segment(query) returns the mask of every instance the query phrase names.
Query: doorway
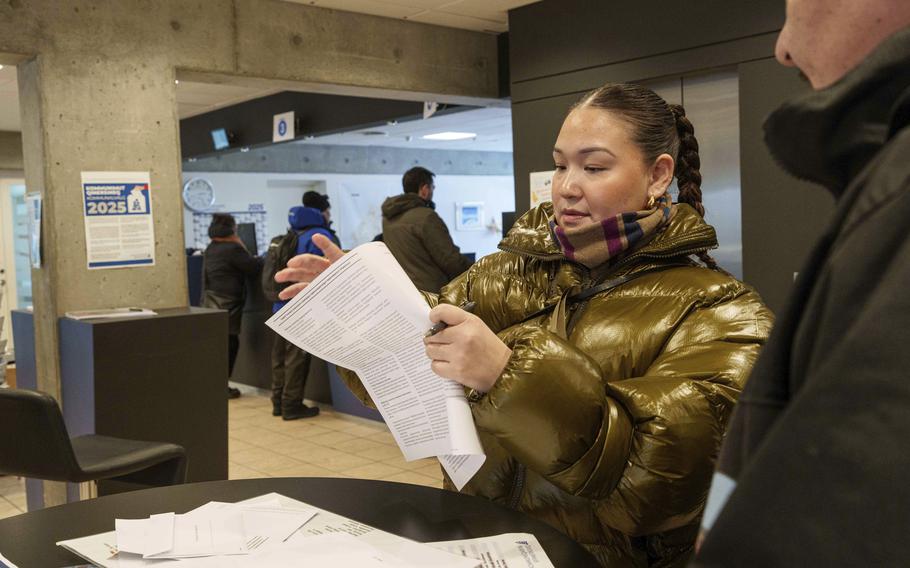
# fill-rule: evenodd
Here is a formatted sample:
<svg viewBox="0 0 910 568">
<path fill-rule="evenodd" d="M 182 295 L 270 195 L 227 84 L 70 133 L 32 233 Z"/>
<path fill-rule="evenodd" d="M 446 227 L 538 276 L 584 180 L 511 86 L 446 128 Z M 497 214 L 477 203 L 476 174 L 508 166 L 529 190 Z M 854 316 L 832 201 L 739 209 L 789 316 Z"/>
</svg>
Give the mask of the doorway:
<svg viewBox="0 0 910 568">
<path fill-rule="evenodd" d="M 6 353 L 9 359 L 14 358 L 14 349 L 10 313 L 13 309 L 24 309 L 32 307 L 32 299 L 27 212 L 25 200 L 26 187 L 23 179 L 9 178 L 0 180 L 0 318 L 2 322 L 0 329 L 0 356 Z"/>
</svg>

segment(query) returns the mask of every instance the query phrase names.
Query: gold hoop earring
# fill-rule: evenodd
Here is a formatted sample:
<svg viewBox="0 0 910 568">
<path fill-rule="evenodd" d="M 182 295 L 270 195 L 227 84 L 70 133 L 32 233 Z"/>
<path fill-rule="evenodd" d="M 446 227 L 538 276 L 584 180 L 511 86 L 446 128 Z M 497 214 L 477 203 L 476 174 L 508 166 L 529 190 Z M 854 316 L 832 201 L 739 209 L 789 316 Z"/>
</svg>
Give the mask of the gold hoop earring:
<svg viewBox="0 0 910 568">
<path fill-rule="evenodd" d="M 650 196 L 648 201 L 647 204 L 647 208 L 650 209 L 655 207 L 656 200 L 654 196 L 652 196 L 654 195 Z"/>
</svg>

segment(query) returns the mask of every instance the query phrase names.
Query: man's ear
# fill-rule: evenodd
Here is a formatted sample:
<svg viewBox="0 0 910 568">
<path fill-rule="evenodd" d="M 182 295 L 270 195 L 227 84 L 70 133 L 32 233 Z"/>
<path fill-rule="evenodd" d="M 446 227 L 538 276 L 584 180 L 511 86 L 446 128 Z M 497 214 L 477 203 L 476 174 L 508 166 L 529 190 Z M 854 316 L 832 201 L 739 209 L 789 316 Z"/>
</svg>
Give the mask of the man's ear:
<svg viewBox="0 0 910 568">
<path fill-rule="evenodd" d="M 675 168 L 675 163 L 670 154 L 660 154 L 651 167 L 649 174 L 648 196 L 652 196 L 656 199 L 666 193 L 672 182 Z"/>
</svg>

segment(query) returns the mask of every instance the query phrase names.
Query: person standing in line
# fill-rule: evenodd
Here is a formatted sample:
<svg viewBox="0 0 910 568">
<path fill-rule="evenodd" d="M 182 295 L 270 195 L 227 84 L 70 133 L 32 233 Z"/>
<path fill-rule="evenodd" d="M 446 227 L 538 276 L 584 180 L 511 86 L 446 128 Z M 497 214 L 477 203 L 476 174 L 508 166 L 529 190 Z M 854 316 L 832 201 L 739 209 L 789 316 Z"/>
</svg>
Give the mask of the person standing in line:
<svg viewBox="0 0 910 568">
<path fill-rule="evenodd" d="M 293 420 L 318 416 L 319 408 L 305 405 L 303 401 L 306 382 L 312 360 L 312 356 L 275 333 L 272 351 L 272 394 L 273 416 L 280 416 L 285 420 Z M 307 253 L 321 255 L 320 249 L 313 244 L 313 236 L 317 234 L 323 235 L 337 244 L 337 238 L 327 225 L 327 218 L 324 212 L 315 207 L 295 206 L 290 209 L 288 218 L 291 229 L 284 239 L 296 240 L 296 245 L 291 252 L 295 255 Z M 288 301 L 277 300 L 273 305 L 273 314 L 281 309 Z M 325 206 L 328 212 L 328 201 L 326 197 L 320 204 Z M 275 268 L 284 268 L 283 263 Z"/>
<path fill-rule="evenodd" d="M 382 206 L 382 238 L 390 251 L 419 290 L 436 293 L 448 282 L 468 269 L 471 265 L 454 243 L 445 224 L 437 213 L 432 200 L 435 188 L 434 180 L 435 174 L 422 167 L 413 167 L 404 174 L 402 181 L 404 193 L 385 200 Z"/>
<path fill-rule="evenodd" d="M 780 165 L 797 177 L 824 185 L 837 198 L 834 216 L 800 272 L 790 299 L 738 402 L 718 463 L 703 523 L 705 532 L 696 567 L 763 566 L 906 566 L 909 561 L 903 543 L 910 528 L 910 452 L 906 449 L 910 435 L 910 355 L 905 334 L 910 327 L 910 224 L 910 3 L 906 0 L 787 0 L 786 21 L 777 42 L 776 57 L 784 65 L 800 69 L 815 91 L 785 103 L 765 123 L 766 144 Z"/>
<path fill-rule="evenodd" d="M 313 190 L 306 191 L 302 198 L 302 203 L 304 207 L 313 208 L 320 211 L 324 219 L 325 227 L 331 234 L 331 238 L 336 245 L 340 246 L 340 241 L 335 230 L 332 228 L 331 211 L 331 207 L 328 196 Z"/>
<path fill-rule="evenodd" d="M 231 214 L 217 213 L 213 215 L 208 232 L 211 241 L 204 253 L 203 270 L 203 292 L 202 307 L 228 310 L 228 349 L 229 361 L 228 378 L 232 375 L 238 352 L 243 309 L 246 297 L 246 278 L 258 276 L 262 266 L 262 259 L 251 255 L 236 232 L 236 221 Z M 238 389 L 228 386 L 228 398 L 236 398 L 241 395 Z"/>
</svg>

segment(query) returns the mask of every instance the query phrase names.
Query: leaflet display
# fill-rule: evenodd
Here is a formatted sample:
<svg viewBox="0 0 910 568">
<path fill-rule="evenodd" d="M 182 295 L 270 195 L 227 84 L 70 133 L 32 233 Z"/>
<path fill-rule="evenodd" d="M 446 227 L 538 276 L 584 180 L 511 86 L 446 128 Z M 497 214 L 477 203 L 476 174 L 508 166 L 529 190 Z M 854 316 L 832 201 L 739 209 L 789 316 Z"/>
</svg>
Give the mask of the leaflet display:
<svg viewBox="0 0 910 568">
<path fill-rule="evenodd" d="M 151 266 L 155 264 L 155 245 L 150 180 L 150 172 L 82 172 L 82 190 L 87 262 L 88 269 L 100 269 L 142 266 Z"/>
</svg>

